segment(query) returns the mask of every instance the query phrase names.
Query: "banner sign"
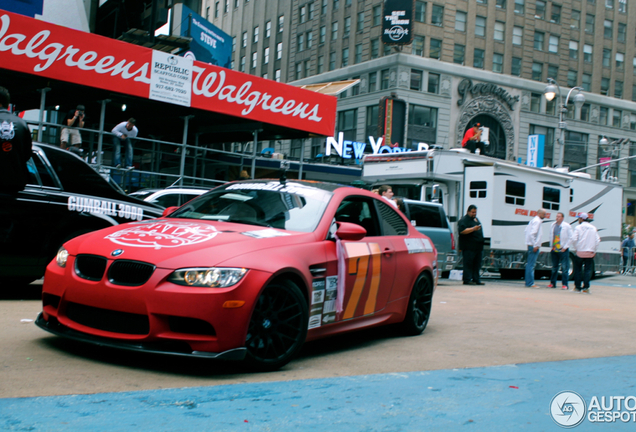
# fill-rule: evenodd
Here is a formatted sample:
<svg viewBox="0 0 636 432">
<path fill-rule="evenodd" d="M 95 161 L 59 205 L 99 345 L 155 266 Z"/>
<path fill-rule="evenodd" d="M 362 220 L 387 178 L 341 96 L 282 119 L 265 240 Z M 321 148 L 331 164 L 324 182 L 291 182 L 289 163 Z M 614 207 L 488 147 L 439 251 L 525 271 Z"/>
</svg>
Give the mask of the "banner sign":
<svg viewBox="0 0 636 432">
<path fill-rule="evenodd" d="M 163 101 L 204 110 L 290 128 L 320 135 L 333 136 L 335 128 L 337 98 L 197 61 L 190 66 L 185 59 L 157 54 L 151 49 L 100 36 L 63 27 L 0 10 L 0 66 L 6 69 L 140 97 Z M 167 86 L 171 89 L 152 87 L 152 84 Z"/>
<path fill-rule="evenodd" d="M 406 45 L 411 43 L 413 38 L 413 22 L 414 0 L 385 0 L 384 5 L 384 14 L 382 22 L 382 42 L 386 45 Z"/>
<path fill-rule="evenodd" d="M 227 68 L 230 68 L 232 51 L 232 37 L 227 34 L 215 26 L 200 15 L 181 3 L 176 3 L 173 8 L 173 18 L 175 30 L 173 33 L 192 38 L 190 45 L 190 50 L 183 56 L 207 63 Z"/>
<path fill-rule="evenodd" d="M 543 167 L 545 136 L 543 135 L 528 135 L 528 141 L 527 158 L 526 165 L 534 167 Z"/>
</svg>

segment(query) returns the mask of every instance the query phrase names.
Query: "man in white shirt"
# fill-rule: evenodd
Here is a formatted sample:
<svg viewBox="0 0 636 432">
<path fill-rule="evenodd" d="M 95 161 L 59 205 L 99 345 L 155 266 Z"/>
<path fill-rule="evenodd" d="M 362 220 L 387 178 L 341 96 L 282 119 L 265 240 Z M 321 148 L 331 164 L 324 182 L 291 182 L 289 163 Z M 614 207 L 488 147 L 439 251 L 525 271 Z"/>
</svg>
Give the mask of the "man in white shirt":
<svg viewBox="0 0 636 432">
<path fill-rule="evenodd" d="M 579 224 L 575 229 L 568 246 L 576 249 L 576 255 L 574 259 L 574 272 L 575 292 L 589 293 L 591 274 L 593 263 L 593 259 L 600 242 L 600 238 L 596 228 L 589 223 L 590 217 L 587 213 L 579 213 L 578 218 Z"/>
<path fill-rule="evenodd" d="M 525 239 L 527 247 L 527 260 L 525 270 L 525 287 L 538 288 L 534 280 L 534 271 L 541 244 L 541 227 L 544 217 L 545 219 L 546 211 L 542 208 L 537 211 L 537 215 L 531 220 L 525 230 Z"/>
<path fill-rule="evenodd" d="M 550 239 L 552 267 L 551 281 L 547 288 L 556 288 L 558 271 L 560 265 L 562 272 L 562 289 L 568 290 L 569 256 L 569 252 L 567 246 L 572 235 L 572 230 L 570 224 L 564 221 L 564 213 L 558 212 L 556 216 L 556 221 L 550 226 Z"/>
<path fill-rule="evenodd" d="M 136 137 L 138 133 L 138 129 L 135 125 L 136 121 L 134 118 L 130 118 L 128 121 L 122 122 L 117 125 L 112 129 L 114 150 L 113 164 L 115 167 L 119 167 L 121 163 L 121 146 L 125 144 L 125 168 L 133 168 L 133 151 L 131 139 Z"/>
<path fill-rule="evenodd" d="M 382 197 L 384 200 L 391 204 L 394 208 L 398 208 L 397 203 L 392 199 L 394 195 L 393 190 L 392 192 L 392 187 L 387 185 L 383 185 L 379 187 L 378 192 Z"/>
</svg>

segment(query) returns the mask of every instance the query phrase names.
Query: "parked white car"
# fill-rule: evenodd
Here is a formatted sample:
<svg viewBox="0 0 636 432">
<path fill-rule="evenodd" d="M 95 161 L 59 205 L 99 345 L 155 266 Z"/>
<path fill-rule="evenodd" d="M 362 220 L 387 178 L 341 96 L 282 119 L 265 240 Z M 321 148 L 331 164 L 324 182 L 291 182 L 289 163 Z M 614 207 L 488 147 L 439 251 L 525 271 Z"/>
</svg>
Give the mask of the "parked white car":
<svg viewBox="0 0 636 432">
<path fill-rule="evenodd" d="M 163 189 L 143 189 L 130 193 L 129 195 L 160 206 L 165 208 L 173 206 L 180 206 L 194 198 L 210 190 L 210 188 L 191 186 L 176 186 Z"/>
</svg>

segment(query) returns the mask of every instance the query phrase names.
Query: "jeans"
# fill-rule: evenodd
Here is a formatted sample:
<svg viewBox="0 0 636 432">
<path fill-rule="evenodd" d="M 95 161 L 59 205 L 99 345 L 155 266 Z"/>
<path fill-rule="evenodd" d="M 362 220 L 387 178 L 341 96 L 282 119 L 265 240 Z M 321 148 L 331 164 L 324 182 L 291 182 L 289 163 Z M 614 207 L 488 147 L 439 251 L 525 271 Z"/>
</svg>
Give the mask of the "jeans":
<svg viewBox="0 0 636 432">
<path fill-rule="evenodd" d="M 132 166 L 133 160 L 133 152 L 132 143 L 129 138 L 121 139 L 114 135 L 113 136 L 114 154 L 113 165 L 117 166 L 121 164 L 121 148 L 122 142 L 125 146 L 125 167 L 129 167 Z"/>
<path fill-rule="evenodd" d="M 579 290 L 582 289 L 589 289 L 590 285 L 591 273 L 593 265 L 593 258 L 583 258 L 576 256 L 574 258 L 574 275 L 575 289 Z M 581 281 L 581 277 L 583 278 Z M 581 282 L 583 283 L 581 286 Z"/>
<path fill-rule="evenodd" d="M 561 265 L 562 275 L 562 285 L 567 287 L 568 283 L 569 263 L 569 251 L 559 252 L 551 251 L 552 267 L 551 280 L 551 284 L 556 287 L 557 283 L 557 277 L 560 264 Z"/>
<path fill-rule="evenodd" d="M 534 253 L 534 246 L 527 246 L 528 249 L 526 266 L 525 269 L 525 286 L 529 287 L 535 284 L 534 276 L 534 271 L 537 259 L 539 254 L 539 249 Z"/>
<path fill-rule="evenodd" d="M 462 250 L 463 264 L 463 282 L 466 283 L 473 281 L 479 284 L 480 280 L 480 273 L 482 257 L 482 249 L 473 250 Z"/>
</svg>

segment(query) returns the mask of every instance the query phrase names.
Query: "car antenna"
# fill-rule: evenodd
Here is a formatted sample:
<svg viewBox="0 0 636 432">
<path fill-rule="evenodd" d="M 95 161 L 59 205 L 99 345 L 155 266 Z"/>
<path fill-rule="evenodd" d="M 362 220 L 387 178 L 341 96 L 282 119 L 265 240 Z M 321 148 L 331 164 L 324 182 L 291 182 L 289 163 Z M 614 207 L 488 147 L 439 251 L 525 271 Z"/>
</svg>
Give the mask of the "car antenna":
<svg viewBox="0 0 636 432">
<path fill-rule="evenodd" d="M 286 183 L 287 177 L 286 175 L 287 171 L 290 167 L 290 162 L 287 160 L 281 160 L 280 165 L 280 183 L 284 185 Z"/>
</svg>

